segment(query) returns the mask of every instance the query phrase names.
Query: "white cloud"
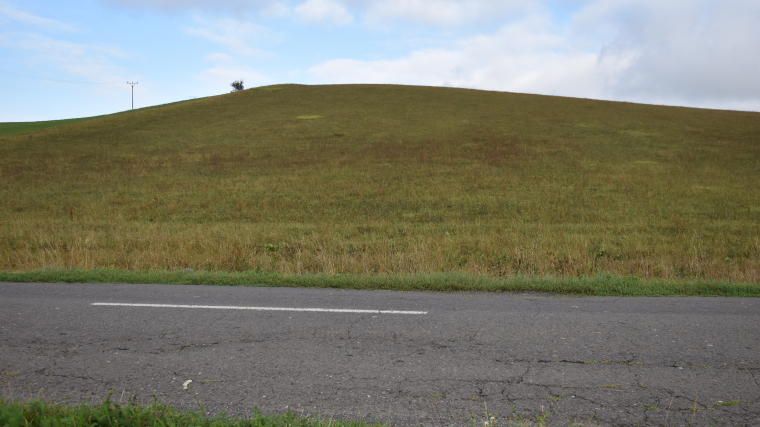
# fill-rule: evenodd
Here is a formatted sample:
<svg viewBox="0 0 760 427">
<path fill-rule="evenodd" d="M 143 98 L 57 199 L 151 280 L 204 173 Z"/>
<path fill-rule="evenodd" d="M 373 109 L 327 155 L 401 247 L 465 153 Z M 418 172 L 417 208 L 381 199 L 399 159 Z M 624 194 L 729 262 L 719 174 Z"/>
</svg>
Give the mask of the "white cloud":
<svg viewBox="0 0 760 427">
<path fill-rule="evenodd" d="M 222 19 L 212 22 L 208 22 L 196 16 L 196 20 L 202 24 L 202 27 L 194 28 L 186 28 L 187 33 L 211 40 L 227 48 L 236 53 L 244 55 L 262 55 L 267 52 L 251 47 L 251 43 L 258 42 L 265 39 L 272 39 L 276 38 L 268 28 L 247 22 L 244 22 L 232 19 Z"/>
<path fill-rule="evenodd" d="M 533 0 L 307 0 L 294 8 L 295 17 L 303 22 L 317 22 L 331 26 L 341 26 L 353 23 L 356 16 L 362 16 L 364 21 L 372 27 L 383 27 L 392 22 L 401 21 L 418 25 L 431 25 L 439 27 L 449 27 L 482 22 L 492 22 L 509 18 L 516 13 L 543 7 L 541 1 Z M 104 0 L 102 2 L 129 7 L 142 7 L 169 11 L 200 10 L 216 14 L 239 13 L 247 11 L 257 11 L 261 16 L 283 18 L 291 16 L 291 5 L 294 0 Z"/>
<path fill-rule="evenodd" d="M 277 1 L 270 4 L 259 11 L 260 15 L 266 18 L 286 18 L 290 16 L 290 8 L 285 4 L 281 2 Z"/>
<path fill-rule="evenodd" d="M 275 83 L 276 82 L 248 66 L 238 64 L 233 58 L 228 55 L 220 53 L 215 53 L 207 56 L 206 61 L 214 63 L 212 67 L 206 69 L 200 74 L 194 77 L 204 84 L 206 93 L 217 93 L 231 90 L 230 85 L 233 81 L 243 80 L 246 88 Z"/>
<path fill-rule="evenodd" d="M 127 7 L 135 7 L 157 9 L 167 11 L 175 11 L 202 10 L 216 13 L 239 12 L 264 9 L 275 3 L 280 2 L 277 0 L 101 0 L 102 2 Z"/>
<path fill-rule="evenodd" d="M 114 48 L 75 43 L 56 39 L 37 34 L 18 33 L 0 34 L 0 45 L 24 51 L 28 53 L 27 61 L 31 64 L 43 64 L 47 67 L 54 67 L 65 71 L 71 75 L 92 82 L 119 82 L 125 79 L 125 75 L 119 66 L 114 64 L 113 59 L 129 57 L 123 52 Z"/>
<path fill-rule="evenodd" d="M 617 37 L 606 44 L 599 55 L 603 59 L 625 56 L 636 58 L 619 75 L 620 82 L 611 88 L 612 94 L 630 98 L 641 99 L 642 95 L 695 102 L 760 99 L 760 84 L 756 78 L 760 65 L 760 1 L 732 1 L 717 2 L 702 0 L 666 2 L 648 2 L 642 6 L 637 14 L 631 14 L 621 25 Z"/>
<path fill-rule="evenodd" d="M 441 85 L 664 104 L 760 110 L 760 80 L 756 76 L 760 64 L 760 0 L 718 2 L 704 0 L 658 2 L 653 0 L 588 2 L 569 24 L 558 26 L 543 12 L 503 26 L 496 33 L 466 37 L 448 44 L 445 48 L 418 49 L 397 59 L 370 61 L 337 58 L 312 67 L 308 71 L 319 83 L 387 83 Z"/>
<path fill-rule="evenodd" d="M 296 7 L 294 10 L 300 21 L 311 23 L 319 23 L 331 26 L 339 26 L 351 24 L 353 21 L 353 16 L 343 5 L 336 1 L 332 0 L 309 0 Z"/>
<path fill-rule="evenodd" d="M 13 7 L 7 2 L 0 0 L 0 19 L 2 17 L 25 24 L 41 27 L 45 29 L 52 30 L 77 31 L 74 27 L 56 20 L 36 16 L 19 10 Z"/>
<path fill-rule="evenodd" d="M 358 83 L 389 83 L 439 85 L 528 92 L 554 92 L 568 90 L 580 92 L 599 76 L 585 74 L 597 66 L 597 55 L 576 50 L 562 37 L 554 33 L 551 23 L 537 16 L 532 19 L 506 26 L 493 35 L 474 36 L 457 41 L 449 48 L 422 49 L 414 51 L 406 57 L 392 60 L 362 61 L 347 59 L 329 61 L 310 68 L 309 72 L 320 82 L 335 83 L 343 81 Z"/>
<path fill-rule="evenodd" d="M 233 59 L 230 55 L 222 53 L 214 53 L 207 55 L 204 59 L 206 60 L 204 61 L 215 62 L 226 62 L 233 61 Z"/>
<path fill-rule="evenodd" d="M 510 17 L 516 13 L 534 9 L 538 6 L 538 2 L 527 0 L 499 1 L 486 0 L 375 0 L 367 2 L 365 19 L 371 26 L 382 26 L 391 21 L 400 20 L 425 25 L 432 25 L 440 27 L 453 27 L 476 22 L 489 22 Z"/>
</svg>

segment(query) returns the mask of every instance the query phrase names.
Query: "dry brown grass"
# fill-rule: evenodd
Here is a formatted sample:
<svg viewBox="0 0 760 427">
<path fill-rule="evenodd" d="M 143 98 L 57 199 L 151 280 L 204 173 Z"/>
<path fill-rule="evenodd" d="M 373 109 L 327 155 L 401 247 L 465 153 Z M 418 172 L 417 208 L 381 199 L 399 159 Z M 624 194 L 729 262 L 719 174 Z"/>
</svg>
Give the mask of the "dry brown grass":
<svg viewBox="0 0 760 427">
<path fill-rule="evenodd" d="M 727 280 L 743 283 L 760 283 L 760 114 L 653 106 L 455 89 L 390 86 L 286 86 L 280 91 L 252 90 L 25 134 L 0 137 L 0 269 L 20 271 L 44 268 L 192 269 L 234 271 L 264 269 L 295 273 L 400 273 L 460 271 L 492 275 L 590 275 L 602 272 L 646 278 Z M 320 119 L 300 120 L 305 115 L 320 115 Z"/>
</svg>

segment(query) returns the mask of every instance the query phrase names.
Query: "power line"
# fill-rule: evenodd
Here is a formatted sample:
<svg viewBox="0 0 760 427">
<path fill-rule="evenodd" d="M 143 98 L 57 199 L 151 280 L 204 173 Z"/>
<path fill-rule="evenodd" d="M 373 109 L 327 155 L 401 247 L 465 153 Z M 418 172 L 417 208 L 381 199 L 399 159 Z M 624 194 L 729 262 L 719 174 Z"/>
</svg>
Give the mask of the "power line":
<svg viewBox="0 0 760 427">
<path fill-rule="evenodd" d="M 0 70 L 0 74 L 12 75 L 18 77 L 29 79 L 40 80 L 45 81 L 65 83 L 78 84 L 104 85 L 119 85 L 123 83 L 113 83 L 91 82 L 82 82 L 61 80 L 42 78 L 34 76 L 31 76 L 14 73 L 3 70 Z"/>
</svg>

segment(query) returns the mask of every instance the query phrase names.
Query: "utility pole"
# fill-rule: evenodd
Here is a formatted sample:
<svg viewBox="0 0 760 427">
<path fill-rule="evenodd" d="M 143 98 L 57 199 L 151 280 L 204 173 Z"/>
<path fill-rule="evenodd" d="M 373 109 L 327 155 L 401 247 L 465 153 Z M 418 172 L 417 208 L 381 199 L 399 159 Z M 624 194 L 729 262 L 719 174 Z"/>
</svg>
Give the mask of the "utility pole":
<svg viewBox="0 0 760 427">
<path fill-rule="evenodd" d="M 140 82 L 127 82 L 128 85 L 129 83 L 132 87 L 132 111 L 134 108 L 134 85 L 138 84 Z"/>
</svg>

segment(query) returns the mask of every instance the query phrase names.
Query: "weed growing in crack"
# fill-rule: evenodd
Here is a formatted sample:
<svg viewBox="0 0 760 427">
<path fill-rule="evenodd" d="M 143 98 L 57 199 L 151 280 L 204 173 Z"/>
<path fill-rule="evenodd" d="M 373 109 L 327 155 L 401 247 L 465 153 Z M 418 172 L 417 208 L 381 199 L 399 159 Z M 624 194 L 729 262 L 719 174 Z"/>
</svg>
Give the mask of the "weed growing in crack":
<svg viewBox="0 0 760 427">
<path fill-rule="evenodd" d="M 513 404 L 511 408 L 511 415 L 506 419 L 511 420 L 520 420 L 524 419 L 524 415 L 517 415 L 516 412 L 516 406 Z"/>
<path fill-rule="evenodd" d="M 550 412 L 548 409 L 545 414 L 544 412 L 543 414 L 543 405 L 541 408 L 542 413 L 541 414 L 534 417 L 535 420 L 539 422 L 539 427 L 545 427 L 546 420 L 547 420 L 550 414 Z"/>
<path fill-rule="evenodd" d="M 671 398 L 671 400 L 668 406 L 666 416 L 664 425 L 665 424 L 667 427 L 667 422 L 670 414 L 670 410 L 674 397 L 673 395 Z"/>
<path fill-rule="evenodd" d="M 20 373 L 22 372 L 4 372 L 1 374 L 0 375 L 10 377 L 14 377 L 22 374 Z"/>
<path fill-rule="evenodd" d="M 440 398 L 444 396 L 444 394 L 442 393 L 430 393 L 432 394 L 422 395 L 417 396 L 419 397 L 423 397 Z"/>
<path fill-rule="evenodd" d="M 183 383 L 183 389 L 185 390 L 189 390 L 198 404 L 203 414 L 204 418 L 208 418 L 206 413 L 205 406 L 203 403 L 201 403 L 197 397 L 197 395 L 194 391 L 192 387 L 192 380 L 187 380 L 187 381 Z"/>
<path fill-rule="evenodd" d="M 484 420 L 480 426 L 481 427 L 498 427 L 500 423 L 495 414 L 488 412 L 487 405 L 488 404 L 484 403 Z M 476 419 L 481 417 L 472 412 L 470 419 L 470 423 L 471 427 L 477 427 L 478 425 Z M 514 412 L 514 404 L 513 406 L 513 414 Z"/>
<path fill-rule="evenodd" d="M 739 400 L 733 400 L 729 401 L 725 401 L 727 402 L 719 401 L 716 404 L 712 405 L 712 408 L 735 405 L 737 404 L 744 403 L 743 401 Z"/>
<path fill-rule="evenodd" d="M 437 406 L 437 402 L 434 401 L 433 403 L 435 408 L 437 417 L 440 423 L 440 414 Z"/>
<path fill-rule="evenodd" d="M 696 413 L 699 409 L 697 406 L 698 402 L 697 401 L 698 392 L 695 392 L 695 398 L 694 407 L 689 409 L 692 409 L 693 412 L 690 424 L 690 427 L 694 425 L 693 424 Z"/>
<path fill-rule="evenodd" d="M 585 424 L 582 422 L 575 420 L 571 423 L 567 425 L 570 427 L 585 427 Z M 592 415 L 592 417 L 586 422 L 590 422 L 593 417 Z"/>
<path fill-rule="evenodd" d="M 646 410 L 656 410 L 661 409 L 656 405 L 637 405 L 637 406 Z"/>
</svg>

